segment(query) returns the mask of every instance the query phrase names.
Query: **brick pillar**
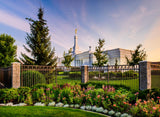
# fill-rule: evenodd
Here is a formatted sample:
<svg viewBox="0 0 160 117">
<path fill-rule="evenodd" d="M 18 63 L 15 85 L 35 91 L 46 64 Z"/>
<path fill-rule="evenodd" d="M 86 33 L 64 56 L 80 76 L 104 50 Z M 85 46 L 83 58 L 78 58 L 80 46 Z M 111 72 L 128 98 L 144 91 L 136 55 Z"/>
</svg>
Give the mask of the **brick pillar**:
<svg viewBox="0 0 160 117">
<path fill-rule="evenodd" d="M 19 88 L 20 86 L 20 63 L 16 62 L 13 62 L 12 65 L 12 88 Z"/>
<path fill-rule="evenodd" d="M 140 90 L 151 89 L 151 63 L 146 61 L 141 61 L 139 64 L 139 88 Z"/>
<path fill-rule="evenodd" d="M 89 77 L 88 66 L 82 66 L 81 69 L 81 82 L 83 83 L 87 83 L 89 81 Z"/>
</svg>

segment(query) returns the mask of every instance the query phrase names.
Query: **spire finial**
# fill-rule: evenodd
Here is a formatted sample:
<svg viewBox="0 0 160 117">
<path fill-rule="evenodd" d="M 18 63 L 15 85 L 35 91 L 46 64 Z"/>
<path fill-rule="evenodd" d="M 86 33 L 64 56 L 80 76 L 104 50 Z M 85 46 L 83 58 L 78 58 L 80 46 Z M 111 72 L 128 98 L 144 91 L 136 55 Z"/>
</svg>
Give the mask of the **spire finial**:
<svg viewBox="0 0 160 117">
<path fill-rule="evenodd" d="M 75 30 L 75 34 L 77 34 L 77 27 Z"/>
</svg>

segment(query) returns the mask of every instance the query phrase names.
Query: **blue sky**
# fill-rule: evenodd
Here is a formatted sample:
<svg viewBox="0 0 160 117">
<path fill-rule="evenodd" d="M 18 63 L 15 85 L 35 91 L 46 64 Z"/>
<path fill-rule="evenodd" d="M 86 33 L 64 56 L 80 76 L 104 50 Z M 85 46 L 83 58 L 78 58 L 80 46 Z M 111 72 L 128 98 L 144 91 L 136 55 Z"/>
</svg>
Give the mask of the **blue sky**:
<svg viewBox="0 0 160 117">
<path fill-rule="evenodd" d="M 25 52 L 23 46 L 26 42 L 25 43 L 26 33 L 30 32 L 29 22 L 25 18 L 29 18 L 37 19 L 37 15 L 38 9 L 41 5 L 44 9 L 44 19 L 46 19 L 49 27 L 51 37 L 52 45 L 56 50 L 56 55 L 60 57 L 63 56 L 63 52 L 74 46 L 73 45 L 74 31 L 77 27 L 78 42 L 80 50 L 83 51 L 87 51 L 89 46 L 92 46 L 92 50 L 94 51 L 97 44 L 99 38 L 105 38 L 105 44 L 104 48 L 107 49 L 121 48 L 128 49 L 135 49 L 137 45 L 141 43 L 147 52 L 147 60 L 152 61 L 160 61 L 160 10 L 159 8 L 160 4 L 160 0 L 0 0 L 0 34 L 5 33 L 11 35 L 16 40 L 16 44 L 18 47 L 17 54 L 19 58 L 21 52 Z"/>
</svg>

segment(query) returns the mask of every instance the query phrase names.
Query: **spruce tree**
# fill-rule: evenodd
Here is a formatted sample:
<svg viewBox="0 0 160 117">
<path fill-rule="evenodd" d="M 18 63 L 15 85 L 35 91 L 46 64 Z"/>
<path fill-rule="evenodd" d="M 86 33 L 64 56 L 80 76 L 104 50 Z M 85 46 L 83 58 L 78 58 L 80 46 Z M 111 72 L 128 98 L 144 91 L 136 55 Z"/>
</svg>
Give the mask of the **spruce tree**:
<svg viewBox="0 0 160 117">
<path fill-rule="evenodd" d="M 23 63 L 29 65 L 45 65 L 56 66 L 57 57 L 55 57 L 55 51 L 54 47 L 52 50 L 51 45 L 50 39 L 51 37 L 49 35 L 49 31 L 46 21 L 47 23 L 47 21 L 43 19 L 43 9 L 41 8 L 39 8 L 38 15 L 38 20 L 34 20 L 30 18 L 25 18 L 32 23 L 30 23 L 30 28 L 31 32 L 30 34 L 28 33 L 27 32 L 26 43 L 29 46 L 27 47 L 24 45 L 25 50 L 29 53 L 30 53 L 32 57 L 30 57 L 23 53 L 21 53 L 22 57 L 23 58 L 20 58 Z"/>
<path fill-rule="evenodd" d="M 140 49 L 142 46 L 143 45 L 139 44 L 136 49 L 132 54 L 131 52 L 131 59 L 130 61 L 128 57 L 126 57 L 127 63 L 128 65 L 132 66 L 136 65 L 141 61 L 145 60 L 147 55 L 146 56 L 146 51 L 144 49 L 140 50 Z"/>
<path fill-rule="evenodd" d="M 71 48 L 69 49 L 67 55 L 64 51 L 63 58 L 64 56 L 64 60 L 61 62 L 65 65 L 63 66 L 70 67 L 71 66 L 71 62 L 74 60 L 74 56 L 73 58 L 72 56 L 71 52 L 72 54 L 72 49 Z"/>
</svg>

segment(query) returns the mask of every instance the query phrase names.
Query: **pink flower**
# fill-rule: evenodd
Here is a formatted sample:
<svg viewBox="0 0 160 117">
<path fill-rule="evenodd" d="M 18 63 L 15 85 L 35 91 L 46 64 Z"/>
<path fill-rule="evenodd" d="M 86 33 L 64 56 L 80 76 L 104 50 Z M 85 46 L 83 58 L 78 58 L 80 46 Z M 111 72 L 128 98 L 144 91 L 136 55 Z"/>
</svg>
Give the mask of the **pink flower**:
<svg viewBox="0 0 160 117">
<path fill-rule="evenodd" d="M 159 95 L 158 97 L 157 95 L 157 99 L 160 99 Z"/>
<path fill-rule="evenodd" d="M 156 110 L 158 108 L 154 107 L 153 106 L 153 110 Z"/>
<path fill-rule="evenodd" d="M 98 95 L 97 98 L 100 98 L 100 95 Z"/>
<path fill-rule="evenodd" d="M 47 91 L 51 89 L 50 88 L 46 88 Z"/>
<path fill-rule="evenodd" d="M 141 99 L 137 100 L 140 102 L 141 102 Z"/>
<path fill-rule="evenodd" d="M 136 106 L 139 104 L 135 103 L 135 107 Z"/>
<path fill-rule="evenodd" d="M 125 104 L 126 104 L 126 102 L 122 102 Z"/>
<path fill-rule="evenodd" d="M 139 93 L 140 92 L 136 92 L 135 95 L 138 95 Z"/>
<path fill-rule="evenodd" d="M 116 107 L 116 104 L 113 104 L 114 107 Z"/>
</svg>

